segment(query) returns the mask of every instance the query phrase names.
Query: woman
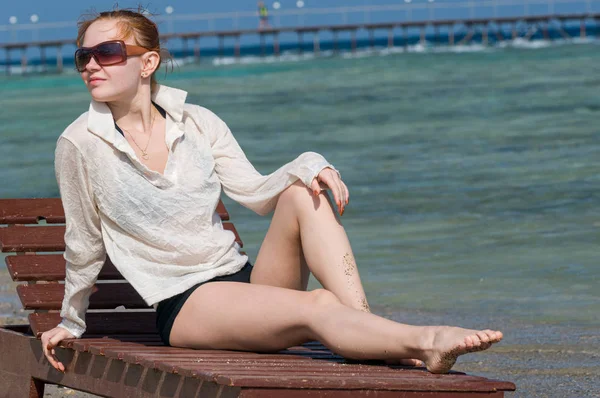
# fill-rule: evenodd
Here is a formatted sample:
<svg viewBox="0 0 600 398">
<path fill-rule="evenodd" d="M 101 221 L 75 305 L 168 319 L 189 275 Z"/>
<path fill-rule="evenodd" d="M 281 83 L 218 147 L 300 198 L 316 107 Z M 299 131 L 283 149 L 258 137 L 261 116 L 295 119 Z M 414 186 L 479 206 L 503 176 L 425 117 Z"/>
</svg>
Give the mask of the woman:
<svg viewBox="0 0 600 398">
<path fill-rule="evenodd" d="M 350 245 L 326 189 L 331 191 L 341 217 L 350 197 L 339 173 L 318 153 L 305 153 L 268 176 L 261 176 L 248 161 L 224 122 L 205 108 L 185 103 L 186 92 L 156 84 L 154 76 L 162 58 L 156 25 L 139 12 L 120 10 L 102 13 L 80 24 L 76 65 L 92 97 L 90 108 L 65 130 L 56 144 L 56 173 L 66 217 L 66 278 L 61 324 L 41 336 L 44 353 L 53 366 L 64 373 L 65 367 L 54 356 L 54 347 L 65 338 L 79 338 L 85 330 L 84 318 L 92 287 L 107 255 L 144 300 L 157 310 L 157 327 L 165 344 L 181 347 L 262 351 L 275 351 L 317 339 L 338 354 L 353 359 L 379 359 L 417 365 L 423 361 L 432 373 L 448 372 L 460 354 L 483 350 L 502 339 L 502 332 L 439 326 L 418 327 L 397 323 L 370 313 Z M 222 190 L 230 197 L 262 215 L 275 211 L 254 266 L 240 252 L 232 232 L 224 230 L 215 210 Z M 306 292 L 310 271 L 325 288 Z"/>
</svg>

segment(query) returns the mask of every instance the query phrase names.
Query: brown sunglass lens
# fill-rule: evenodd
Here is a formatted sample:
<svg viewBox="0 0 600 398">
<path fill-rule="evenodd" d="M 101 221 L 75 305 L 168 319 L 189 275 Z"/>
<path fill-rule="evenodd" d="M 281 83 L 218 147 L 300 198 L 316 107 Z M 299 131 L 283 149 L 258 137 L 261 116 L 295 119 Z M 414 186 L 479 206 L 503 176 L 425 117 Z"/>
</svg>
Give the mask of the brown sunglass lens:
<svg viewBox="0 0 600 398">
<path fill-rule="evenodd" d="M 121 62 L 123 61 L 123 54 L 120 43 L 106 43 L 100 45 L 96 48 L 95 53 L 96 58 L 101 65 L 109 65 Z"/>
<path fill-rule="evenodd" d="M 83 72 L 85 69 L 85 67 L 88 63 L 93 53 L 89 50 L 83 49 L 78 49 L 75 54 L 75 61 L 76 67 L 79 72 Z"/>
<path fill-rule="evenodd" d="M 84 71 L 86 66 L 90 60 L 91 57 L 94 56 L 99 65 L 112 65 L 124 61 L 123 52 L 120 43 L 104 43 L 89 49 L 77 49 L 75 56 L 76 66 L 79 72 Z"/>
</svg>

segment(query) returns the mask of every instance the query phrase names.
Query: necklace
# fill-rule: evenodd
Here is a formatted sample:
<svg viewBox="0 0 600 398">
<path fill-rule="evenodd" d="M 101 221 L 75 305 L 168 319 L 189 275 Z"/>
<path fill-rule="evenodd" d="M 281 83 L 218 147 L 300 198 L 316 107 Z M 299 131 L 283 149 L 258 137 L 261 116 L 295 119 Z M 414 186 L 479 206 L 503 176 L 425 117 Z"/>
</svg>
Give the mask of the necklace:
<svg viewBox="0 0 600 398">
<path fill-rule="evenodd" d="M 149 138 L 145 148 L 143 149 L 138 145 L 133 136 L 133 135 L 123 128 L 122 129 L 129 134 L 135 145 L 138 147 L 142 154 L 142 158 L 145 160 L 149 160 L 149 156 L 147 153 L 147 149 L 151 140 L 151 138 L 153 131 L 153 126 L 156 115 L 156 112 L 154 112 L 153 117 L 151 123 L 151 130 Z"/>
</svg>

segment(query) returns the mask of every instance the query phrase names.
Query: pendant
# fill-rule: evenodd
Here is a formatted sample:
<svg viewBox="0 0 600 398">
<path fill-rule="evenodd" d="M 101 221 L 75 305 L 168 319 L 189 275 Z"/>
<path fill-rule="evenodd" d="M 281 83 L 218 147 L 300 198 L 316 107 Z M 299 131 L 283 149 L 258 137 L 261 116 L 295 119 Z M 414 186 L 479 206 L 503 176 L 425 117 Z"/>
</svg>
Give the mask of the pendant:
<svg viewBox="0 0 600 398">
<path fill-rule="evenodd" d="M 142 157 L 144 160 L 148 160 L 149 158 L 148 154 L 146 152 L 142 152 Z"/>
</svg>

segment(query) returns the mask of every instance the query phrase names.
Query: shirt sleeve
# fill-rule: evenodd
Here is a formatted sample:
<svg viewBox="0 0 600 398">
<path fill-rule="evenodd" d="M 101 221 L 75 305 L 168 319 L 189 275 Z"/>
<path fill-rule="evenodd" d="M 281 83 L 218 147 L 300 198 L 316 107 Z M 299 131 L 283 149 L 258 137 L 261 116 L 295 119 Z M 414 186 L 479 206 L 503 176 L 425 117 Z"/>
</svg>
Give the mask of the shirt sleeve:
<svg viewBox="0 0 600 398">
<path fill-rule="evenodd" d="M 202 118 L 210 120 L 210 124 L 207 128 L 211 141 L 212 152 L 215 162 L 215 169 L 226 195 L 237 202 L 261 215 L 269 214 L 275 207 L 279 194 L 296 181 L 300 180 L 309 188 L 313 180 L 324 168 L 330 168 L 339 173 L 322 155 L 314 152 L 304 152 L 294 160 L 281 167 L 269 175 L 262 175 L 256 170 L 247 158 L 228 127 L 218 116 L 204 108 L 200 108 L 201 112 L 209 113 Z"/>
<path fill-rule="evenodd" d="M 65 292 L 60 314 L 63 319 L 58 326 L 67 330 L 78 338 L 86 331 L 85 314 L 89 305 L 89 299 L 94 285 L 106 259 L 106 253 L 102 238 L 100 220 L 94 200 L 91 186 L 88 176 L 84 159 L 77 147 L 69 140 L 61 137 L 58 141 L 55 153 L 55 171 L 66 220 L 65 242 L 66 246 L 64 256 L 66 264 Z"/>
</svg>

